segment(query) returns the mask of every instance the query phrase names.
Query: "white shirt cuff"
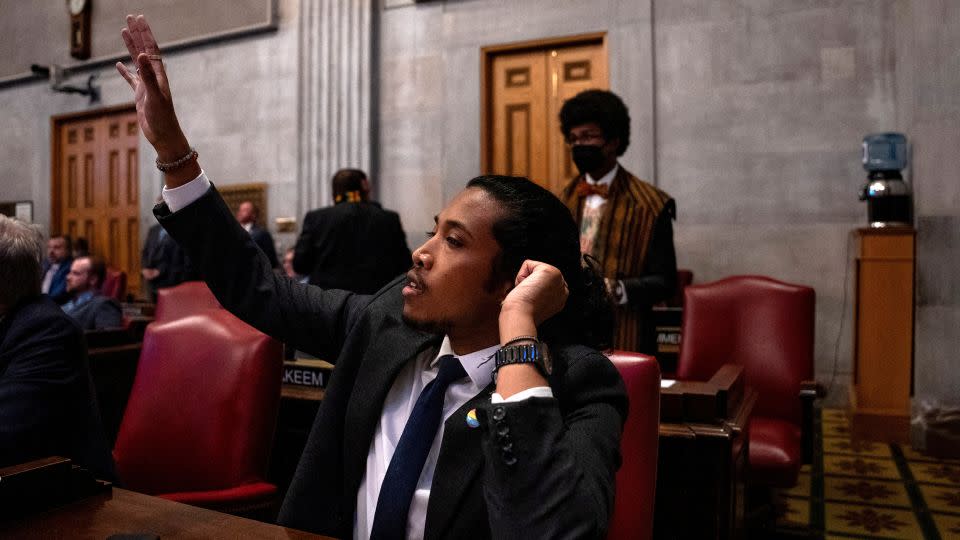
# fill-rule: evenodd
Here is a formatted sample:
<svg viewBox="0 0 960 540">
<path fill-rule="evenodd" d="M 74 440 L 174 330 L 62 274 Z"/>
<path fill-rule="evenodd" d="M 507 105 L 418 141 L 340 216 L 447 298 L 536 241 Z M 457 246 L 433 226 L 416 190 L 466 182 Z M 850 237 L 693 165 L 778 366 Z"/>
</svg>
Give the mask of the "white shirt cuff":
<svg viewBox="0 0 960 540">
<path fill-rule="evenodd" d="M 621 295 L 619 299 L 617 299 L 618 305 L 626 305 L 629 301 L 628 297 L 627 290 L 623 281 L 622 280 L 618 280 L 620 284 L 621 290 Z"/>
<path fill-rule="evenodd" d="M 549 398 L 553 397 L 552 389 L 549 387 L 534 387 L 516 393 L 505 399 L 498 393 L 493 393 L 491 397 L 491 403 L 493 404 L 519 402 L 534 397 Z"/>
<path fill-rule="evenodd" d="M 162 198 L 166 203 L 171 213 L 175 212 L 191 204 L 205 194 L 212 185 L 205 175 L 202 169 L 200 175 L 194 179 L 181 186 L 171 189 L 164 187 L 162 191 Z"/>
</svg>

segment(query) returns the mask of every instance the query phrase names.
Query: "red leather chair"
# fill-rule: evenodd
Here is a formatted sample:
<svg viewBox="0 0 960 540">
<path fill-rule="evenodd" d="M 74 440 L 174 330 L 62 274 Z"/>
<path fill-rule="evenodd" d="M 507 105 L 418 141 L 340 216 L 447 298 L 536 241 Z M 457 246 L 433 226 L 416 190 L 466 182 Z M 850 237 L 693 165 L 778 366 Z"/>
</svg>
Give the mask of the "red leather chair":
<svg viewBox="0 0 960 540">
<path fill-rule="evenodd" d="M 127 285 L 127 273 L 119 269 L 107 268 L 105 274 L 104 281 L 101 287 L 101 294 L 114 299 L 120 302 L 124 301 L 126 295 Z"/>
<path fill-rule="evenodd" d="M 223 309 L 221 305 L 205 283 L 201 281 L 188 281 L 172 287 L 162 288 L 157 291 L 157 303 L 154 317 L 156 322 L 164 322 L 200 313 L 208 309 Z"/>
<path fill-rule="evenodd" d="M 795 485 L 804 458 L 808 459 L 812 428 L 812 406 L 811 381 L 813 377 L 814 317 L 815 293 L 812 288 L 791 284 L 760 276 L 734 276 L 716 282 L 686 287 L 677 379 L 707 381 L 724 363 L 743 365 L 747 385 L 759 393 L 748 428 L 751 483 L 780 487 Z"/>
<path fill-rule="evenodd" d="M 608 540 L 647 539 L 652 535 L 654 510 L 659 430 L 660 374 L 656 360 L 652 357 L 636 353 L 614 350 L 606 353 L 619 371 L 624 381 L 629 399 L 629 410 L 621 442 L 621 451 L 623 462 L 616 476 L 615 506 L 607 537 Z"/>
<path fill-rule="evenodd" d="M 177 501 L 227 512 L 240 513 L 271 509 L 277 502 L 277 487 L 265 480 L 279 406 L 282 368 L 281 344 L 238 319 L 225 310 L 207 310 L 202 313 L 163 323 L 153 323 L 147 328 L 134 382 L 119 430 L 113 452 L 118 474 L 123 484 L 130 489 Z"/>
</svg>

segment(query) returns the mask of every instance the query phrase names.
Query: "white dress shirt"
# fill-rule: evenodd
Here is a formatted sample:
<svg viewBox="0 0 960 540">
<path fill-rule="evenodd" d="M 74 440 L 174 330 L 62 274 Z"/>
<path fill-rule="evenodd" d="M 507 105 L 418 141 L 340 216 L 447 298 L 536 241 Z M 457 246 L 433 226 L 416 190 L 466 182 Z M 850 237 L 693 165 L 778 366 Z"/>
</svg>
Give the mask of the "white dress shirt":
<svg viewBox="0 0 960 540">
<path fill-rule="evenodd" d="M 367 540 L 372 530 L 380 488 L 406 423 L 423 388 L 438 375 L 439 357 L 446 354 L 454 354 L 449 338 L 445 335 L 438 354 L 431 354 L 429 350 L 421 354 L 402 368 L 388 393 L 368 452 L 365 473 L 357 493 L 354 538 Z M 494 367 L 493 355 L 499 348 L 499 343 L 481 350 L 458 356 L 469 377 L 453 383 L 446 390 L 443 409 L 443 421 L 447 420 L 453 413 L 492 382 Z M 423 539 L 426 515 L 433 475 L 437 464 L 444 428 L 442 421 L 421 473 L 409 511 L 407 539 Z M 202 171 L 197 178 L 177 188 L 163 190 L 161 195 L 172 213 L 187 206 L 205 194 L 211 185 Z M 550 387 L 534 387 L 515 394 L 506 399 L 494 392 L 491 397 L 491 403 L 516 402 L 533 397 L 554 397 Z"/>
<path fill-rule="evenodd" d="M 54 277 L 61 265 L 61 263 L 52 263 L 44 276 L 41 287 L 41 292 L 44 294 L 48 294 Z"/>
<path fill-rule="evenodd" d="M 587 183 L 595 185 L 605 185 L 609 187 L 613 179 L 619 170 L 619 164 L 615 164 L 615 166 L 606 174 L 598 180 L 594 180 L 589 173 L 584 173 L 584 177 Z M 585 205 L 591 208 L 597 208 L 602 206 L 606 203 L 606 199 L 600 195 L 592 194 L 585 198 Z"/>
</svg>

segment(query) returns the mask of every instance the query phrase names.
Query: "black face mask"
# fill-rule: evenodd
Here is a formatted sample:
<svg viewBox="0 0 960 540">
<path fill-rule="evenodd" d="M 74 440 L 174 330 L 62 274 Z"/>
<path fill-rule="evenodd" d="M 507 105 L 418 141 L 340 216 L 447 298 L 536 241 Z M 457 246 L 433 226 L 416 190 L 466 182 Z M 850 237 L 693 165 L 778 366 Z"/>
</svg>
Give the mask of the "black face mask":
<svg viewBox="0 0 960 540">
<path fill-rule="evenodd" d="M 594 171 L 602 165 L 604 161 L 604 157 L 601 146 L 597 145 L 575 145 L 571 147 L 572 157 L 574 162 L 581 174 L 585 174 L 591 171 Z"/>
</svg>

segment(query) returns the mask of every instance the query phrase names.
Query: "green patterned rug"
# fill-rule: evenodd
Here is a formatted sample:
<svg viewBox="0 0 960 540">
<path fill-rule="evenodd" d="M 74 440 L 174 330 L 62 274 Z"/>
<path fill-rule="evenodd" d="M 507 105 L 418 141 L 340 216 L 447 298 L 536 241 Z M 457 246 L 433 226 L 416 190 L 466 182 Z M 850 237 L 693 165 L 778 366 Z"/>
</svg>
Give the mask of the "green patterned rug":
<svg viewBox="0 0 960 540">
<path fill-rule="evenodd" d="M 812 465 L 804 466 L 797 486 L 791 489 L 778 491 L 776 497 L 778 536 L 815 538 L 918 539 L 960 539 L 960 460 L 936 460 L 899 445 L 851 440 L 848 412 L 838 409 L 823 409 L 816 421 L 816 450 Z"/>
</svg>

